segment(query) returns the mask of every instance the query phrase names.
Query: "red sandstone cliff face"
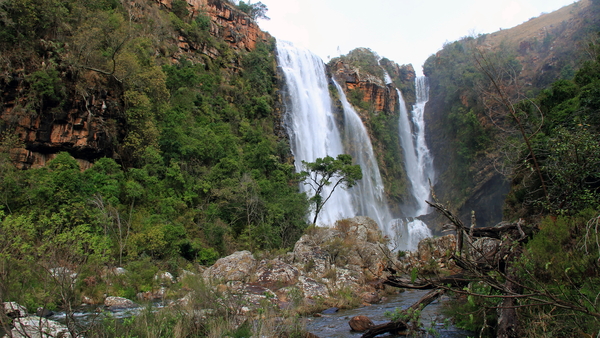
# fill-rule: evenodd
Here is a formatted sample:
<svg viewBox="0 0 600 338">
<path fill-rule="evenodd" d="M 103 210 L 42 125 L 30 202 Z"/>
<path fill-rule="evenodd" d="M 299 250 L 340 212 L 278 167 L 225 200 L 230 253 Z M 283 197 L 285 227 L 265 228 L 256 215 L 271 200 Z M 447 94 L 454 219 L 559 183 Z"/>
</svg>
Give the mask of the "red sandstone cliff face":
<svg viewBox="0 0 600 338">
<path fill-rule="evenodd" d="M 187 0 L 191 14 L 190 15 L 193 19 L 199 15 L 207 15 L 211 18 L 210 33 L 212 36 L 220 38 L 227 42 L 233 49 L 250 51 L 254 49 L 258 41 L 267 41 L 269 34 L 261 31 L 258 25 L 246 14 L 235 9 L 233 5 L 223 0 Z M 181 36 L 179 39 L 179 48 L 185 51 L 190 48 L 198 50 L 201 47 L 192 45 Z M 172 4 L 172 0 L 156 0 L 162 5 L 170 9 Z M 206 54 L 215 56 L 216 50 L 202 51 Z"/>
<path fill-rule="evenodd" d="M 120 85 L 93 71 L 84 71 L 86 87 L 76 89 L 74 84 L 70 82 L 69 70 L 63 66 L 61 78 L 67 93 L 60 103 L 43 103 L 35 109 L 25 108 L 29 102 L 24 102 L 24 94 L 30 90 L 25 78 L 38 69 L 39 65 L 33 65 L 27 68 L 0 74 L 0 133 L 6 128 L 13 128 L 19 142 L 9 152 L 17 168 L 24 169 L 43 166 L 60 151 L 68 151 L 78 160 L 82 169 L 89 168 L 96 159 L 105 156 L 119 158 L 119 150 L 116 145 L 125 137 L 124 104 Z M 211 21 L 210 34 L 216 38 L 225 40 L 234 50 L 245 51 L 252 51 L 260 40 L 267 41 L 269 34 L 261 31 L 256 23 L 247 15 L 235 9 L 231 4 L 217 0 L 188 0 L 191 16 L 208 15 Z M 199 52 L 215 59 L 219 53 L 214 47 L 194 45 L 180 35 L 177 42 L 179 49 L 173 56 L 173 61 L 183 54 Z M 172 0 L 155 0 L 165 8 L 170 9 Z M 133 7 L 132 15 L 145 15 L 143 9 Z M 54 53 L 50 47 L 46 53 Z"/>
<path fill-rule="evenodd" d="M 394 88 L 386 85 L 382 80 L 369 74 L 361 74 L 358 69 L 350 66 L 341 61 L 338 61 L 331 66 L 331 71 L 336 79 L 345 90 L 347 95 L 351 90 L 359 90 L 364 94 L 363 101 L 371 105 L 374 111 L 380 112 L 391 113 L 397 110 L 398 101 L 398 97 Z M 363 120 L 367 119 L 366 112 L 362 111 L 358 111 Z"/>
<path fill-rule="evenodd" d="M 18 98 L 20 92 L 27 90 L 23 82 L 23 74 L 15 73 L 0 80 L 0 86 L 2 93 L 3 108 L 0 112 L 0 118 L 5 126 L 14 126 L 14 132 L 18 137 L 18 144 L 10 150 L 10 154 L 17 167 L 21 169 L 43 166 L 60 151 L 68 151 L 76 157 L 83 169 L 88 168 L 93 160 L 103 156 L 113 157 L 115 151 L 113 139 L 122 137 L 122 131 L 119 131 L 115 122 L 122 116 L 122 104 L 116 93 L 107 91 L 104 83 L 96 82 L 96 86 L 85 88 L 89 96 L 67 97 L 61 108 L 55 103 L 42 103 L 40 107 L 34 111 L 24 109 L 25 102 Z"/>
</svg>

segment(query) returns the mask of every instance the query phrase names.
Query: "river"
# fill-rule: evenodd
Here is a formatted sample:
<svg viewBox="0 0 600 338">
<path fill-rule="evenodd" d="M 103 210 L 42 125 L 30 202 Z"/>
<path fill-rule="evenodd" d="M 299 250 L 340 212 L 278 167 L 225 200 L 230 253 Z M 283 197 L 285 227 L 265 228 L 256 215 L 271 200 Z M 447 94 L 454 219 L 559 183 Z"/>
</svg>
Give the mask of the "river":
<svg viewBox="0 0 600 338">
<path fill-rule="evenodd" d="M 390 321 L 384 315 L 387 311 L 392 312 L 397 308 L 405 309 L 412 305 L 428 292 L 428 290 L 408 290 L 398 294 L 390 295 L 384 303 L 347 310 L 341 310 L 334 314 L 311 318 L 308 319 L 307 330 L 321 338 L 357 337 L 361 337 L 362 333 L 351 331 L 348 322 L 353 316 L 364 315 L 370 318 L 376 325 L 385 323 Z M 473 335 L 473 333 L 445 324 L 445 318 L 441 313 L 442 303 L 450 299 L 446 297 L 442 297 L 441 301 L 436 301 L 432 303 L 423 310 L 421 314 L 421 320 L 425 328 L 432 328 L 436 330 L 437 334 L 431 337 L 452 338 L 465 338 Z M 379 337 L 402 337 L 399 335 L 388 335 L 380 335 Z"/>
</svg>

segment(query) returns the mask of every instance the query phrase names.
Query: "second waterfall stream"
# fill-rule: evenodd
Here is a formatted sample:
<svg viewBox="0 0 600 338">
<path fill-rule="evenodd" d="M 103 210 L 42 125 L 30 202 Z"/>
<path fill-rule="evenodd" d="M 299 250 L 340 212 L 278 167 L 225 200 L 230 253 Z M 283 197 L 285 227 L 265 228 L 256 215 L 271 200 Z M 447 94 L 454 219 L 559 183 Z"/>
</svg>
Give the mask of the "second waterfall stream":
<svg viewBox="0 0 600 338">
<path fill-rule="evenodd" d="M 323 61 L 306 49 L 295 46 L 288 42 L 277 40 L 278 64 L 284 74 L 286 86 L 284 96 L 286 111 L 284 118 L 284 124 L 289 137 L 291 150 L 295 159 L 295 167 L 298 172 L 302 171 L 302 161 L 313 162 L 318 158 L 329 156 L 335 157 L 340 154 L 350 154 L 356 164 L 360 165 L 363 172 L 363 177 L 356 186 L 349 189 L 336 189 L 332 196 L 320 213 L 317 222 L 318 226 L 333 226 L 337 220 L 356 216 L 369 216 L 378 223 L 383 233 L 390 238 L 392 245 L 399 250 L 416 250 L 416 243 L 425 236 L 430 236 L 429 228 L 412 220 L 394 219 L 389 210 L 377 161 L 374 155 L 369 135 L 359 116 L 347 100 L 342 88 L 332 79 L 328 81 Z M 341 112 L 336 112 L 335 106 L 330 96 L 329 83 L 335 86 L 342 107 Z M 313 193 L 301 184 L 300 189 L 311 195 Z M 413 190 L 417 184 L 409 177 Z M 406 216 L 418 216 L 412 212 Z M 325 190 L 324 196 L 330 192 Z"/>
</svg>

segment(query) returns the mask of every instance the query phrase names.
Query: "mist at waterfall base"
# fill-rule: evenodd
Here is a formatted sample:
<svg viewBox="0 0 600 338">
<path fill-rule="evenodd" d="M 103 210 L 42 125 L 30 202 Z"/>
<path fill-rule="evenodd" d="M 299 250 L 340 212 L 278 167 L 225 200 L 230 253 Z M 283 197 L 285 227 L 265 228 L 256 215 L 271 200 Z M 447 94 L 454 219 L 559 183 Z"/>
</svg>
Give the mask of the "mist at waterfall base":
<svg viewBox="0 0 600 338">
<path fill-rule="evenodd" d="M 393 219 L 385 195 L 383 183 L 368 133 L 359 116 L 347 100 L 342 88 L 332 79 L 328 81 L 323 61 L 307 49 L 297 47 L 288 42 L 277 40 L 278 64 L 284 75 L 286 86 L 284 95 L 286 111 L 284 118 L 284 125 L 288 134 L 297 172 L 303 171 L 302 162 L 313 162 L 318 158 L 328 156 L 335 157 L 340 154 L 350 154 L 363 171 L 363 177 L 354 187 L 347 189 L 336 189 L 317 217 L 317 226 L 333 226 L 337 220 L 361 215 L 370 217 L 376 221 L 384 234 L 390 241 L 390 247 L 397 250 L 415 250 L 418 243 L 422 238 L 432 236 L 425 224 L 415 219 Z M 335 86 L 343 109 L 336 109 L 329 90 L 329 83 Z M 419 199 L 414 191 L 421 179 L 409 177 L 414 198 Z M 309 186 L 301 184 L 300 189 L 310 196 L 315 194 Z M 405 216 L 414 217 L 427 207 L 409 211 Z M 419 159 L 419 151 L 413 149 L 418 142 L 410 142 L 415 158 Z M 326 198 L 331 191 L 327 186 L 322 195 Z M 309 220 L 314 217 L 314 210 L 309 216 Z"/>
</svg>

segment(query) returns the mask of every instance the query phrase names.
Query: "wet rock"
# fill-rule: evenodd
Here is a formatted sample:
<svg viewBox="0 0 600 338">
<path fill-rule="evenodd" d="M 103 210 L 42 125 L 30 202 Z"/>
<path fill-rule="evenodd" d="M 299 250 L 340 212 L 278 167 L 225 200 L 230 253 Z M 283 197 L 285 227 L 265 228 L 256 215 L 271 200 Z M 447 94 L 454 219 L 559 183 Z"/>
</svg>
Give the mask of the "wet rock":
<svg viewBox="0 0 600 338">
<path fill-rule="evenodd" d="M 339 311 L 339 308 L 335 307 L 333 307 L 322 311 L 321 314 L 333 314 Z"/>
<path fill-rule="evenodd" d="M 104 305 L 110 309 L 110 310 L 123 309 L 134 308 L 138 306 L 137 304 L 130 300 L 122 297 L 118 297 L 110 296 L 112 297 L 107 297 L 104 302 Z"/>
<path fill-rule="evenodd" d="M 38 307 L 36 313 L 37 316 L 47 318 L 55 314 L 54 313 L 54 312 L 50 310 L 43 307 Z"/>
<path fill-rule="evenodd" d="M 68 338 L 72 337 L 67 327 L 55 321 L 36 316 L 27 316 L 29 317 L 18 318 L 14 320 L 13 325 L 14 326 L 10 333 L 13 338 L 38 338 L 57 337 Z"/>
<path fill-rule="evenodd" d="M 362 302 L 365 303 L 373 304 L 379 302 L 381 299 L 377 292 L 363 292 L 360 296 Z"/>
<path fill-rule="evenodd" d="M 23 306 L 15 302 L 4 302 L 3 304 L 4 312 L 8 317 L 13 318 L 18 318 L 27 316 L 27 309 Z"/>
<path fill-rule="evenodd" d="M 352 318 L 349 322 L 349 324 L 352 330 L 355 331 L 359 332 L 363 332 L 375 325 L 374 324 L 368 317 L 363 315 L 359 315 Z"/>
<path fill-rule="evenodd" d="M 249 251 L 238 251 L 226 257 L 219 259 L 215 264 L 204 271 L 203 276 L 206 279 L 212 280 L 237 281 L 247 282 L 256 266 L 256 261 L 253 256 Z"/>
</svg>

